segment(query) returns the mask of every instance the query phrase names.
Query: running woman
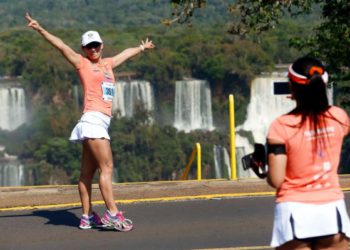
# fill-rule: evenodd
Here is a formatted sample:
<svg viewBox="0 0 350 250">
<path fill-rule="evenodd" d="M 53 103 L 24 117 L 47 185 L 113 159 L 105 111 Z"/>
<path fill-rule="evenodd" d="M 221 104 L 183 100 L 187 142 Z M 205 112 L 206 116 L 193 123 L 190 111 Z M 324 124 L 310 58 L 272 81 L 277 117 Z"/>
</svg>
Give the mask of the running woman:
<svg viewBox="0 0 350 250">
<path fill-rule="evenodd" d="M 341 108 L 329 105 L 326 92 L 326 85 L 328 81 L 328 75 L 323 65 L 319 60 L 309 57 L 303 57 L 296 60 L 289 68 L 288 75 L 292 97 L 296 102 L 296 108 L 288 113 L 277 118 L 271 125 L 267 136 L 268 152 L 268 181 L 271 186 L 277 189 L 273 231 L 271 245 L 277 249 L 348 249 L 350 233 L 350 223 L 344 200 L 344 195 L 340 188 L 339 179 L 337 174 L 343 139 L 349 132 L 350 122 L 347 113 Z"/>
<path fill-rule="evenodd" d="M 61 52 L 68 62 L 72 65 L 79 75 L 84 91 L 84 104 L 83 113 L 81 118 L 72 131 L 70 141 L 81 141 L 83 145 L 81 171 L 79 183 L 79 190 L 82 207 L 82 216 L 80 222 L 79 228 L 84 229 L 89 229 L 98 225 L 113 227 L 119 231 L 130 231 L 133 227 L 132 221 L 125 218 L 114 202 L 112 181 L 113 171 L 113 162 L 108 129 L 110 123 L 112 112 L 112 101 L 114 97 L 115 89 L 115 78 L 112 70 L 130 58 L 146 50 L 153 49 L 155 46 L 151 40 L 147 39 L 141 42 L 139 46 L 126 49 L 113 57 L 103 58 L 102 53 L 104 46 L 103 42 L 98 32 L 94 31 L 88 31 L 81 36 L 81 46 L 84 56 L 74 51 L 58 37 L 50 33 L 45 29 L 27 13 L 25 16 L 28 22 L 28 26 L 39 33 L 43 38 Z M 92 209 L 91 199 L 92 181 L 94 175 L 97 169 L 99 170 L 99 187 L 107 209 L 101 219 Z"/>
</svg>

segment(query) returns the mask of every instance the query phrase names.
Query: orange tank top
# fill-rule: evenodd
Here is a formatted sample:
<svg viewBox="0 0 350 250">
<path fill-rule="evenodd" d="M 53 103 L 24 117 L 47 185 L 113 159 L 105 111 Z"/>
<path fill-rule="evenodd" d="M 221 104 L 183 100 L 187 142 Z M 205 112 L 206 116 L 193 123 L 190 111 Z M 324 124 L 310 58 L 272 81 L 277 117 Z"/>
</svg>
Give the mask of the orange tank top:
<svg viewBox="0 0 350 250">
<path fill-rule="evenodd" d="M 277 140 L 282 142 L 286 145 L 287 162 L 285 179 L 281 187 L 277 190 L 276 197 L 276 202 L 292 201 L 319 204 L 338 200 L 343 198 L 343 194 L 340 188 L 338 176 L 337 172 L 340 159 L 342 144 L 344 136 L 348 133 L 350 124 L 348 116 L 345 111 L 337 107 L 332 106 L 325 114 L 325 124 L 316 131 L 310 126 L 310 122 L 306 121 L 302 127 L 300 127 L 301 115 L 283 115 L 276 119 L 270 126 L 267 138 Z"/>
<path fill-rule="evenodd" d="M 112 58 L 107 58 L 103 59 L 98 63 L 93 63 L 88 59 L 81 56 L 80 63 L 77 69 L 83 87 L 84 93 L 84 104 L 83 113 L 90 111 L 96 111 L 101 112 L 109 116 L 113 115 L 112 114 L 112 103 L 115 93 L 115 80 L 114 75 L 112 69 Z"/>
</svg>

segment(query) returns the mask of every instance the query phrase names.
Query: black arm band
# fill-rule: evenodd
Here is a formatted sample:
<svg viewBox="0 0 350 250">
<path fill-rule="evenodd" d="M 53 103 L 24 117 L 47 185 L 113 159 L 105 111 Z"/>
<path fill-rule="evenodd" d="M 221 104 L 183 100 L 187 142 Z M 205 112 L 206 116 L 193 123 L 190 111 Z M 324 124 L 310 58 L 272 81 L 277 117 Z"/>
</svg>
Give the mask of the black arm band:
<svg viewBox="0 0 350 250">
<path fill-rule="evenodd" d="M 284 144 L 268 144 L 267 147 L 268 154 L 270 154 L 270 153 L 278 155 L 279 154 L 286 154 L 286 149 Z"/>
</svg>

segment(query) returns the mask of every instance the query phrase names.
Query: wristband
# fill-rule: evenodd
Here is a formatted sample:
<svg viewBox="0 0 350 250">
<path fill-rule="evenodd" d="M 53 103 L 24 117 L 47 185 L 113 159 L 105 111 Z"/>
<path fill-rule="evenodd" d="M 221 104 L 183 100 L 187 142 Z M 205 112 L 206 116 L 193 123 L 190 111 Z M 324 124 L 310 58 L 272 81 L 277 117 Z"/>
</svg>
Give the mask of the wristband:
<svg viewBox="0 0 350 250">
<path fill-rule="evenodd" d="M 146 48 L 142 45 L 140 45 L 141 50 L 144 51 L 145 49 Z"/>
</svg>

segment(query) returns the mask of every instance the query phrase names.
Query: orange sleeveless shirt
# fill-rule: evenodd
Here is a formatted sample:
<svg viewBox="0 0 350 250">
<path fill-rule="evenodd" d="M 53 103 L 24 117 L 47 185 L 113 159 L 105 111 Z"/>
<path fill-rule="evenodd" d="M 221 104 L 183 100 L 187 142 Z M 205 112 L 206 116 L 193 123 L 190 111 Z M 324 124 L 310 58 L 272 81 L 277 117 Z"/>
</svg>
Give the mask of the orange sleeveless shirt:
<svg viewBox="0 0 350 250">
<path fill-rule="evenodd" d="M 307 120 L 302 128 L 299 126 L 301 119 L 301 115 L 282 115 L 273 122 L 270 127 L 267 138 L 277 140 L 283 142 L 286 146 L 287 162 L 285 179 L 281 187 L 277 190 L 276 197 L 277 202 L 293 201 L 319 204 L 338 200 L 343 198 L 343 193 L 340 188 L 338 176 L 337 172 L 340 159 L 342 144 L 344 136 L 348 133 L 350 124 L 348 116 L 345 111 L 340 108 L 332 106 L 325 114 L 325 125 L 318 129 L 316 133 Z M 320 146 L 316 146 L 316 141 Z"/>
<path fill-rule="evenodd" d="M 84 92 L 84 104 L 83 113 L 90 111 L 96 111 L 101 112 L 109 116 L 112 116 L 112 103 L 115 93 L 115 80 L 114 75 L 112 69 L 112 58 L 107 58 L 103 59 L 97 64 L 92 63 L 90 60 L 81 56 L 80 63 L 77 69 L 83 88 Z"/>
</svg>

